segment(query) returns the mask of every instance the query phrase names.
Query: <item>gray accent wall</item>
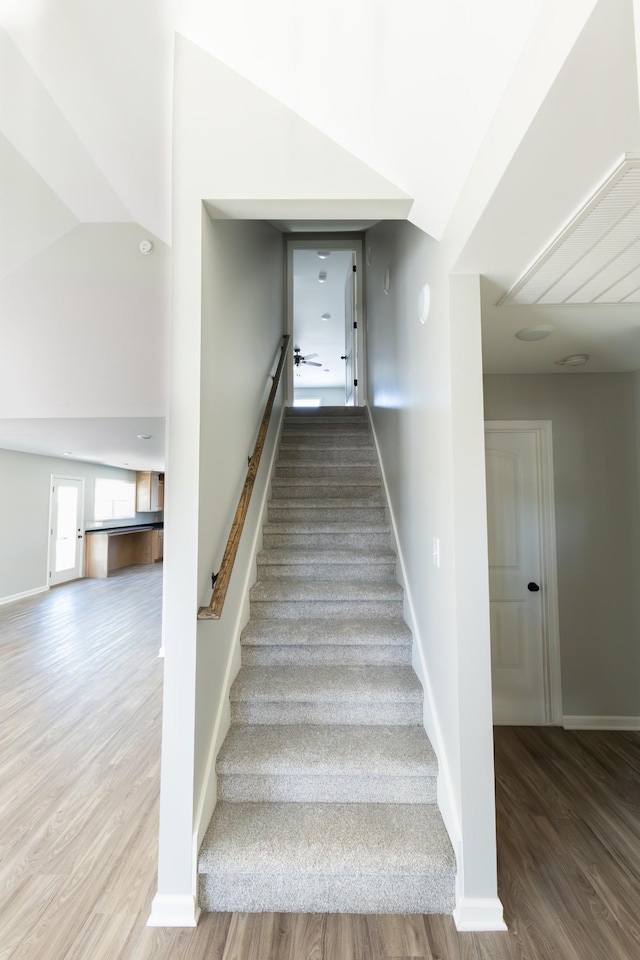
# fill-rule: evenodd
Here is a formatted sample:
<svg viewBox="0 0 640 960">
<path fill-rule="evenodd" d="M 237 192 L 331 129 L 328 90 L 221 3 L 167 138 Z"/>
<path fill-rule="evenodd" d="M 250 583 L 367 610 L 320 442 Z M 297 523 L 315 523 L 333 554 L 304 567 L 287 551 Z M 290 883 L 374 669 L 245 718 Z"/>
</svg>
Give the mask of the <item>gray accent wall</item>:
<svg viewBox="0 0 640 960">
<path fill-rule="evenodd" d="M 0 449 L 0 601 L 46 587 L 48 575 L 49 519 L 51 476 L 55 475 L 85 479 L 85 527 L 94 525 L 94 487 L 96 478 L 118 479 L 135 481 L 136 472 L 101 465 Z M 161 518 L 163 514 L 145 513 L 125 521 L 109 521 L 109 526 L 149 523 Z"/>
<path fill-rule="evenodd" d="M 553 440 L 563 712 L 565 716 L 640 716 L 639 561 L 638 489 L 635 376 L 631 374 L 571 374 L 487 375 L 484 379 L 485 415 L 486 420 L 552 420 Z"/>
</svg>

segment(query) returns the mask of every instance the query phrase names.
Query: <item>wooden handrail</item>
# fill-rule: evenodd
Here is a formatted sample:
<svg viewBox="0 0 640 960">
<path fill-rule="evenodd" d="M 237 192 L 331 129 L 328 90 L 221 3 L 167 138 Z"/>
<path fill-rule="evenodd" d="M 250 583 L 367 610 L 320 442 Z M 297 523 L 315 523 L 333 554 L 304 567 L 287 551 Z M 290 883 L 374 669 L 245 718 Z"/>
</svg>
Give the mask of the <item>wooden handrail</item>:
<svg viewBox="0 0 640 960">
<path fill-rule="evenodd" d="M 280 357 L 254 449 L 249 461 L 248 471 L 237 507 L 220 569 L 215 581 L 209 606 L 199 607 L 198 620 L 219 620 L 221 616 L 251 497 L 264 445 L 277 390 L 279 385 L 290 341 L 290 335 L 283 335 Z"/>
</svg>

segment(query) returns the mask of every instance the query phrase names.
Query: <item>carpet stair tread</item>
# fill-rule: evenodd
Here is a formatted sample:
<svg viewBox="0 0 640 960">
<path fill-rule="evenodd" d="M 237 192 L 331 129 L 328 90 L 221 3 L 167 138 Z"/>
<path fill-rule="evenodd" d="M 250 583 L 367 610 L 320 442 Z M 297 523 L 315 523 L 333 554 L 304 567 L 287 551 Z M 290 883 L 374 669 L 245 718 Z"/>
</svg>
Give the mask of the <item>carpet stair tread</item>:
<svg viewBox="0 0 640 960">
<path fill-rule="evenodd" d="M 409 703 L 423 703 L 423 691 L 417 676 L 410 666 L 340 666 L 279 666 L 241 667 L 229 693 L 231 702 L 308 702 L 338 703 L 343 702 L 363 702 L 367 704 L 378 702 Z"/>
</svg>

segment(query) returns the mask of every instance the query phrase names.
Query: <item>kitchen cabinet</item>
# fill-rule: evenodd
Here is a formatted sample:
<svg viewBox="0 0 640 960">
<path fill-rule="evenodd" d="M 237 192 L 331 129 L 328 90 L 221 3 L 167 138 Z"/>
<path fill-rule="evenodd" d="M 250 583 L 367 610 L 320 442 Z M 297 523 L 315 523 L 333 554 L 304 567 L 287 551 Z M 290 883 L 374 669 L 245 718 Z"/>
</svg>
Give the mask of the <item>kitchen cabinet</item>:
<svg viewBox="0 0 640 960">
<path fill-rule="evenodd" d="M 163 559 L 163 529 L 154 530 L 152 534 L 151 549 L 151 559 L 155 562 Z"/>
<path fill-rule="evenodd" d="M 163 510 L 164 504 L 164 474 L 151 471 L 138 471 L 136 475 L 136 510 L 138 513 L 145 512 L 158 512 Z"/>
</svg>

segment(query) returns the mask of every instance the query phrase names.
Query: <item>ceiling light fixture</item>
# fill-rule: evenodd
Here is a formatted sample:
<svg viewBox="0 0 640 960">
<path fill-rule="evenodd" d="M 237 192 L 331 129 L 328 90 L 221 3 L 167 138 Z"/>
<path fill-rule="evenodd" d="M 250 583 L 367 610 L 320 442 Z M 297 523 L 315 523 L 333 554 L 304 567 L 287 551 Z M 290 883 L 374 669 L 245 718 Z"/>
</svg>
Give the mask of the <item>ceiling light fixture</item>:
<svg viewBox="0 0 640 960">
<path fill-rule="evenodd" d="M 330 255 L 330 251 L 328 250 L 318 250 L 317 253 L 318 257 L 323 260 L 327 259 Z"/>
<path fill-rule="evenodd" d="M 320 271 L 318 278 L 320 283 L 322 283 L 326 282 L 327 278 L 327 272 L 325 271 Z"/>
<path fill-rule="evenodd" d="M 152 438 L 152 435 L 146 434 L 138 434 L 137 437 L 142 440 L 148 440 Z"/>
<path fill-rule="evenodd" d="M 586 364 L 589 359 L 589 354 L 576 354 L 574 355 L 570 355 L 556 361 L 555 362 L 556 365 L 565 366 L 578 366 Z"/>
<path fill-rule="evenodd" d="M 551 325 L 540 325 L 528 328 L 524 328 L 515 333 L 515 337 L 522 341 L 536 341 L 546 338 L 555 328 Z"/>
<path fill-rule="evenodd" d="M 329 313 L 324 313 L 321 315 L 321 319 L 326 322 L 327 321 L 331 319 L 331 314 Z"/>
</svg>

